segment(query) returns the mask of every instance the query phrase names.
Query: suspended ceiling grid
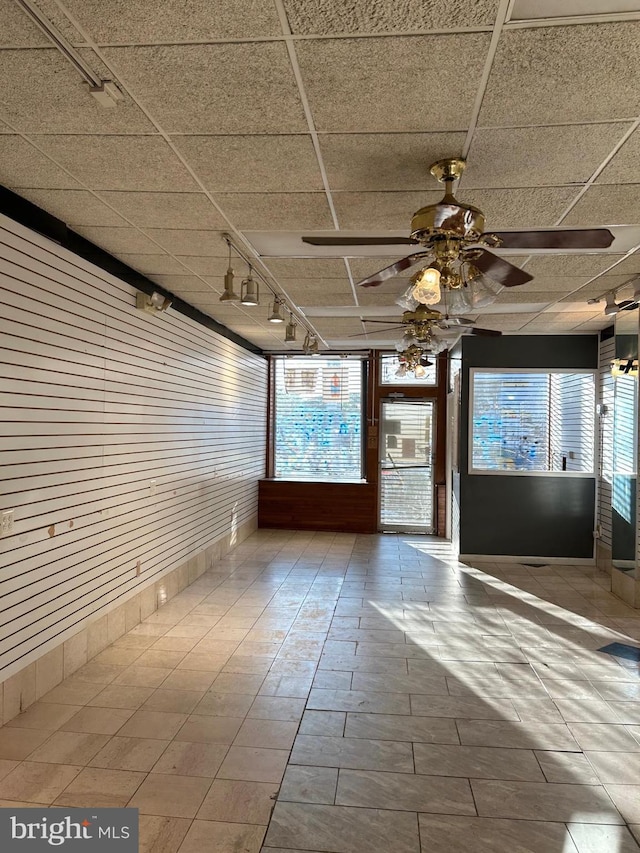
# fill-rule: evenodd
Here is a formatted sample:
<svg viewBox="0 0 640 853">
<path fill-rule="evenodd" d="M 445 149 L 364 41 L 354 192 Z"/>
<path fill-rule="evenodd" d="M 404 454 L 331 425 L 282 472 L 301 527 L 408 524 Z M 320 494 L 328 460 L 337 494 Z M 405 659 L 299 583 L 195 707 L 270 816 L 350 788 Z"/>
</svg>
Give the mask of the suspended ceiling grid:
<svg viewBox="0 0 640 853">
<path fill-rule="evenodd" d="M 76 231 L 265 350 L 285 350 L 282 327 L 267 323 L 267 292 L 263 287 L 263 305 L 253 308 L 218 301 L 228 260 L 221 234 L 227 230 L 249 256 L 253 247 L 245 232 L 306 232 L 334 230 L 407 233 L 412 212 L 442 196 L 427 167 L 444 156 L 465 156 L 468 164 L 457 195 L 484 210 L 489 228 L 640 225 L 640 13 L 610 14 L 611 3 L 595 3 L 601 14 L 585 18 L 515 21 L 524 5 L 503 0 L 387 0 L 381 3 L 334 0 L 193 0 L 64 0 L 37 0 L 37 6 L 101 77 L 115 80 L 125 97 L 114 109 L 102 109 L 90 95 L 77 72 L 13 0 L 0 0 L 2 31 L 0 49 L 0 182 L 68 223 Z M 349 338 L 364 331 L 362 316 L 399 317 L 395 299 L 408 283 L 400 277 L 376 289 L 358 289 L 353 283 L 396 258 L 385 249 L 378 258 L 261 258 L 255 266 L 329 347 L 381 345 L 398 337 L 374 331 L 367 337 Z M 535 277 L 530 284 L 500 293 L 497 302 L 477 316 L 483 326 L 507 332 L 588 332 L 610 324 L 600 306 L 586 302 L 640 273 L 640 254 L 517 257 Z M 233 265 L 240 279 L 247 267 L 236 259 Z"/>
</svg>

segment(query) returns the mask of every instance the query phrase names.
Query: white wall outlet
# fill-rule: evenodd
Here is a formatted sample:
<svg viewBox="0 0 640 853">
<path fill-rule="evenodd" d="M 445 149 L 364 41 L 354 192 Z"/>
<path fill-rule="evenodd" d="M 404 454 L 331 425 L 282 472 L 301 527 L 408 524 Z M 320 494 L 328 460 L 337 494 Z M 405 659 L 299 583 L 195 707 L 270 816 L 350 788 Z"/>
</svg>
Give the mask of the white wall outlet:
<svg viewBox="0 0 640 853">
<path fill-rule="evenodd" d="M 155 495 L 157 487 L 156 480 L 151 480 L 149 486 L 149 491 L 150 495 Z"/>
<path fill-rule="evenodd" d="M 14 510 L 8 510 L 0 512 L 0 537 L 12 536 L 14 532 Z"/>
</svg>

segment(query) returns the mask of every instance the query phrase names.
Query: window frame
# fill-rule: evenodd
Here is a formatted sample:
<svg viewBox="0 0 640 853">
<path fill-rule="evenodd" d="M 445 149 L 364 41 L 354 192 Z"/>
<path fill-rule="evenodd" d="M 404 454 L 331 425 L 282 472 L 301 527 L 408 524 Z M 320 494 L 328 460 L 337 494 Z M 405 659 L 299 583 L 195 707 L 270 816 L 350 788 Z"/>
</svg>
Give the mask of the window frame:
<svg viewBox="0 0 640 853">
<path fill-rule="evenodd" d="M 498 476 L 553 477 L 560 476 L 564 478 L 590 478 L 595 479 L 599 476 L 597 471 L 599 447 L 598 420 L 596 408 L 598 400 L 598 368 L 534 368 L 528 367 L 516 368 L 482 367 L 469 367 L 469 386 L 467 428 L 468 432 L 467 443 L 467 475 Z M 592 412 L 593 432 L 593 451 L 590 471 L 565 471 L 514 469 L 485 469 L 473 467 L 473 457 L 474 437 L 473 432 L 475 385 L 475 374 L 529 374 L 527 373 L 548 375 L 555 374 L 582 375 L 591 375 L 593 380 L 593 408 Z"/>
<path fill-rule="evenodd" d="M 281 482 L 322 483 L 326 482 L 335 483 L 368 483 L 366 466 L 367 462 L 366 449 L 367 418 L 366 414 L 368 378 L 368 364 L 366 359 L 362 357 L 349 358 L 348 361 L 357 361 L 360 365 L 360 431 L 359 454 L 360 477 L 337 478 L 332 476 L 328 478 L 310 474 L 298 476 L 280 476 L 276 474 L 277 463 L 276 454 L 276 444 L 278 408 L 277 380 L 278 362 L 312 360 L 314 367 L 322 367 L 324 361 L 341 361 L 341 356 L 323 354 L 320 358 L 301 355 L 287 355 L 273 354 L 271 358 L 270 385 L 269 440 L 270 462 L 268 474 L 269 478 Z"/>
</svg>

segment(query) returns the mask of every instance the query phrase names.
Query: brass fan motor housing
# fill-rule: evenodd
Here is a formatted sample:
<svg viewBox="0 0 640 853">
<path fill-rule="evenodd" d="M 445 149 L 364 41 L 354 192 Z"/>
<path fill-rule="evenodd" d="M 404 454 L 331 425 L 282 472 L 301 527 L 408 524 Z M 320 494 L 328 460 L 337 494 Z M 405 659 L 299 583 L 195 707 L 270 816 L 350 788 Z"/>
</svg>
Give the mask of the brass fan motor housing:
<svg viewBox="0 0 640 853">
<path fill-rule="evenodd" d="M 438 203 L 421 208 L 412 216 L 410 237 L 426 246 L 431 245 L 435 238 L 449 237 L 470 243 L 476 242 L 484 231 L 485 219 L 481 210 L 474 206 L 458 201 L 451 192 L 454 181 L 459 179 L 465 167 L 465 161 L 461 159 L 449 158 L 433 163 L 430 169 L 432 175 L 445 184 L 446 189 L 444 198 Z"/>
</svg>

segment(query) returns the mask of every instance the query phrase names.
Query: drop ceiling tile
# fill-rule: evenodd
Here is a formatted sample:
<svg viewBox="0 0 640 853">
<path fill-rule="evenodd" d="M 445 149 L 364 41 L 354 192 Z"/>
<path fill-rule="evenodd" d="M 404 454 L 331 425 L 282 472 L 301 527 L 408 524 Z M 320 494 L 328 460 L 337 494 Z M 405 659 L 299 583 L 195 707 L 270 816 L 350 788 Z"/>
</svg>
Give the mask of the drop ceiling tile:
<svg viewBox="0 0 640 853">
<path fill-rule="evenodd" d="M 640 111 L 640 97 L 636 76 L 630 69 L 637 69 L 640 58 L 640 22 L 627 22 L 510 30 L 502 33 L 492 67 L 479 118 L 480 126 L 507 126 L 560 124 L 573 122 L 608 121 L 636 116 Z"/>
<path fill-rule="evenodd" d="M 320 136 L 319 142 L 331 189 L 347 191 L 378 190 L 418 190 L 422 188 L 433 190 L 439 186 L 429 171 L 429 165 L 442 158 L 461 156 L 465 138 L 465 133 L 428 133 L 364 134 L 328 134 Z"/>
<path fill-rule="evenodd" d="M 98 43 L 175 43 L 183 41 L 206 41 L 229 38 L 243 38 L 280 35 L 281 31 L 275 7 L 271 0 L 254 0 L 250 3 L 240 3 L 235 0 L 215 0 L 215 13 L 209 0 L 190 0 L 187 8 L 182 0 L 163 0 L 160 10 L 155 0 L 112 0 L 106 4 L 103 0 L 65 0 L 65 5 L 74 16 L 91 34 Z"/>
<path fill-rule="evenodd" d="M 141 110 L 126 93 L 115 109 L 104 108 L 92 97 L 82 79 L 67 60 L 55 49 L 0 50 L 0 76 L 4 82 L 2 101 L 3 116 L 17 131 L 28 133 L 96 133 L 141 132 L 153 130 L 152 125 Z M 92 68 L 99 68 L 100 64 L 92 51 L 82 50 L 82 56 Z"/>
<path fill-rule="evenodd" d="M 74 230 L 86 239 L 98 246 L 113 254 L 118 253 L 126 253 L 157 254 L 160 248 L 152 242 L 135 228 L 122 227 L 78 226 Z"/>
<path fill-rule="evenodd" d="M 114 135 L 107 136 L 67 135 L 35 136 L 35 141 L 48 154 L 86 185 L 95 190 L 156 191 L 192 191 L 197 189 L 197 185 L 166 142 L 158 136 Z"/>
<path fill-rule="evenodd" d="M 279 133 L 304 132 L 308 129 L 285 44 L 272 42 L 244 44 L 181 45 L 162 47 L 109 48 L 104 51 L 107 61 L 112 62 L 135 96 L 141 100 L 167 132 L 206 134 Z"/>
<path fill-rule="evenodd" d="M 388 0 L 372 3 L 345 2 L 341 0 L 283 0 L 290 27 L 294 34 L 309 34 L 328 35 L 343 33 L 392 33 L 398 31 L 416 31 L 434 29 L 456 29 L 466 27 L 492 26 L 495 20 L 499 0 L 439 0 L 433 3 L 427 3 L 422 0 Z"/>
<path fill-rule="evenodd" d="M 321 259 L 285 258 L 281 259 L 275 258 L 265 258 L 264 261 L 272 275 L 279 279 L 292 278 L 302 279 L 307 278 L 338 278 L 343 279 L 345 275 L 345 263 L 340 259 Z"/>
<path fill-rule="evenodd" d="M 584 255 L 553 255 L 532 257 L 525 266 L 526 271 L 535 276 L 551 276 L 555 277 L 574 276 L 586 276 L 591 277 L 599 274 L 620 259 L 621 255 L 599 254 L 586 254 Z"/>
<path fill-rule="evenodd" d="M 227 257 L 228 249 L 222 237 L 223 232 L 212 230 L 197 230 L 165 229 L 146 228 L 145 232 L 171 254 L 176 255 L 185 255 L 223 257 Z"/>
<path fill-rule="evenodd" d="M 326 196 L 322 193 L 218 193 L 213 197 L 236 228 L 244 230 L 258 229 L 267 231 L 293 229 L 331 229 L 333 224 Z"/>
<path fill-rule="evenodd" d="M 622 275 L 631 275 L 636 273 L 640 273 L 640 252 L 636 252 L 623 260 L 618 264 L 615 267 L 611 272 L 611 274 Z"/>
<path fill-rule="evenodd" d="M 459 195 L 463 196 L 465 189 L 475 187 L 534 187 L 563 185 L 586 182 L 630 125 L 625 123 L 498 129 L 478 129 L 474 135 Z"/>
<path fill-rule="evenodd" d="M 520 329 L 538 315 L 534 313 L 505 313 L 503 314 L 488 314 L 480 315 L 478 325 L 482 328 L 494 329 L 500 331 L 514 331 Z"/>
<path fill-rule="evenodd" d="M 13 134 L 2 134 L 0 138 L 0 184 L 12 189 L 29 188 L 78 188 L 78 182 L 58 165 L 43 154 L 21 137 Z"/>
<path fill-rule="evenodd" d="M 137 226 L 147 228 L 210 229 L 225 227 L 226 222 L 204 193 L 192 193 L 102 192 L 101 196 Z"/>
<path fill-rule="evenodd" d="M 197 292 L 212 293 L 215 285 L 209 284 L 196 276 L 184 275 L 171 275 L 156 274 L 148 276 L 152 281 L 164 287 L 178 295 Z"/>
<path fill-rule="evenodd" d="M 625 143 L 596 180 L 597 184 L 622 184 L 637 181 L 637 177 L 640 172 L 640 134 L 637 129 Z"/>
<path fill-rule="evenodd" d="M 406 288 L 405 283 L 399 284 L 397 279 L 384 284 L 378 288 L 356 288 L 358 304 L 362 306 L 379 306 L 388 305 L 391 313 L 401 313 L 402 309 L 395 304 L 394 300 L 401 295 Z"/>
<path fill-rule="evenodd" d="M 365 231 L 383 229 L 404 231 L 408 237 L 412 215 L 422 206 L 438 202 L 442 197 L 442 193 L 437 191 L 415 192 L 361 192 L 360 193 L 337 192 L 332 195 L 339 223 L 341 228 Z"/>
<path fill-rule="evenodd" d="M 604 276 L 597 279 L 593 282 L 580 288 L 576 291 L 562 297 L 561 301 L 572 302 L 581 302 L 585 303 L 590 299 L 599 297 L 610 290 L 616 290 L 620 298 L 631 295 L 633 291 L 633 283 L 626 287 L 623 286 L 628 279 L 628 276 Z"/>
<path fill-rule="evenodd" d="M 2 21 L 2 31 L 0 37 L 0 42 L 3 47 L 50 47 L 51 43 L 37 25 L 31 21 L 14 0 L 0 0 L 0 21 Z"/>
<path fill-rule="evenodd" d="M 198 275 L 207 276 L 218 276 L 223 277 L 228 267 L 228 257 L 223 257 L 182 255 L 176 254 L 176 258 L 180 261 L 192 272 Z M 233 258 L 232 263 L 232 267 L 237 276 L 241 276 L 245 268 L 243 262 L 237 258 Z"/>
<path fill-rule="evenodd" d="M 216 192 L 265 192 L 269 191 L 288 192 L 321 191 L 325 189 L 310 135 L 282 135 L 212 136 L 175 136 L 172 140 L 208 190 Z"/>
<path fill-rule="evenodd" d="M 295 288 L 285 285 L 284 289 L 287 298 L 297 306 L 316 307 L 355 305 L 351 290 L 348 284 L 340 288 L 334 280 L 328 280 L 325 286 L 318 286 L 317 281 L 314 286 L 307 286 L 304 282 Z"/>
<path fill-rule="evenodd" d="M 88 191 L 63 189 L 22 189 L 18 190 L 20 195 L 63 221 L 68 225 L 73 226 L 83 225 L 88 226 L 127 226 L 124 219 Z"/>
<path fill-rule="evenodd" d="M 484 212 L 486 219 L 486 230 L 506 228 L 529 228 L 553 226 L 557 220 L 577 193 L 577 188 L 565 187 L 537 187 L 533 188 L 501 189 L 478 189 L 460 192 L 460 199 L 477 206 Z"/>
<path fill-rule="evenodd" d="M 549 303 L 554 302 L 559 298 L 560 294 L 556 291 L 537 291 L 533 293 L 529 291 L 522 292 L 520 288 L 505 288 L 498 293 L 494 304 L 509 304 L 532 303 Z"/>
<path fill-rule="evenodd" d="M 321 131 L 354 132 L 467 130 L 476 96 L 476 86 L 468 82 L 480 79 L 490 39 L 488 32 L 453 35 L 352 39 L 305 40 L 295 44 L 303 79 L 317 129 Z"/>
<path fill-rule="evenodd" d="M 157 254 L 143 254 L 120 252 L 113 251 L 112 254 L 117 258 L 135 270 L 145 275 L 158 274 L 183 274 L 188 272 L 178 261 L 166 254 L 162 254 L 156 249 Z"/>
<path fill-rule="evenodd" d="M 303 295 L 312 291 L 325 292 L 331 291 L 334 292 L 341 290 L 351 292 L 351 287 L 345 272 L 341 280 L 337 278 L 327 279 L 318 278 L 296 279 L 282 279 L 281 283 L 282 287 L 287 294 L 292 297 L 302 294 Z"/>
<path fill-rule="evenodd" d="M 525 293 L 534 294 L 545 292 L 568 293 L 582 286 L 589 280 L 589 276 L 536 276 L 534 279 L 514 289 L 519 293 Z M 531 301 L 538 301 L 536 296 L 536 299 Z"/>
<path fill-rule="evenodd" d="M 640 184 L 626 184 L 624 185 L 599 185 L 590 187 L 563 221 L 562 225 L 581 225 L 596 226 L 620 224 L 640 224 Z"/>
</svg>

